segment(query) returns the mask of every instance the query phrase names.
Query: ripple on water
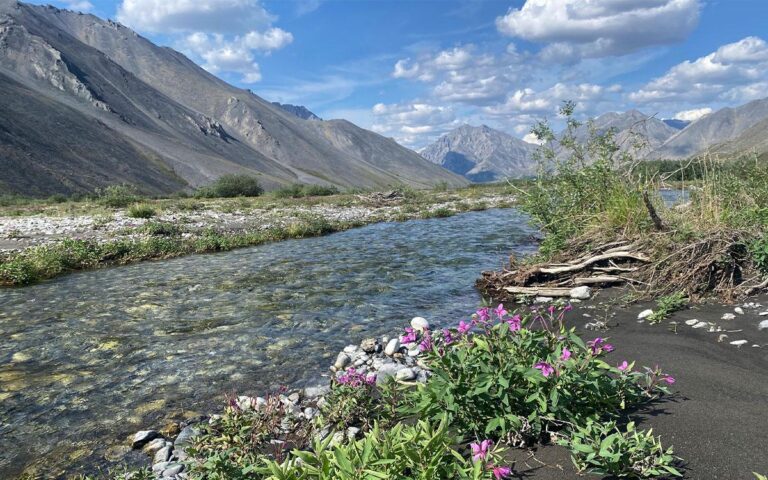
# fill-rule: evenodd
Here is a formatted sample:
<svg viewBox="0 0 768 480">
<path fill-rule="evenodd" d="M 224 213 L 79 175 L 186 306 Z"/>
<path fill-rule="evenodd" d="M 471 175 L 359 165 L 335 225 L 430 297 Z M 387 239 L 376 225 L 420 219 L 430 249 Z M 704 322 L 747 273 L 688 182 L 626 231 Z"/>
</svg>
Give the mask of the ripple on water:
<svg viewBox="0 0 768 480">
<path fill-rule="evenodd" d="M 217 408 L 226 393 L 261 393 L 282 384 L 295 386 L 316 378 L 328 366 L 331 357 L 352 339 L 392 333 L 417 314 L 438 323 L 459 318 L 479 301 L 472 285 L 480 270 L 499 267 L 512 251 L 522 255 L 536 250 L 527 220 L 513 210 L 493 210 L 437 219 L 374 225 L 325 237 L 284 242 L 218 254 L 193 256 L 71 275 L 28 288 L 0 291 L 0 401 L 0 479 L 15 475 L 27 468 L 52 475 L 61 470 L 108 465 L 128 434 L 147 426 L 162 426 L 164 416 L 180 417 Z"/>
</svg>

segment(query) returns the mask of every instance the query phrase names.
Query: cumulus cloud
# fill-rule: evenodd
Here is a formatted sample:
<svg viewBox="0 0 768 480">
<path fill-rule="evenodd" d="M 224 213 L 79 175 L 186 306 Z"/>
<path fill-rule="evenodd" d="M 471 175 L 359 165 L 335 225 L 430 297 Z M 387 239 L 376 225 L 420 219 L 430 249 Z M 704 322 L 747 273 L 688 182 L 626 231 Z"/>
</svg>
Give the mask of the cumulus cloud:
<svg viewBox="0 0 768 480">
<path fill-rule="evenodd" d="M 544 59 L 551 61 L 563 61 L 584 58 L 623 55 L 648 47 L 680 42 L 688 36 L 698 23 L 700 5 L 699 0 L 527 0 L 521 8 L 509 10 L 507 14 L 498 18 L 496 22 L 497 28 L 502 34 L 544 44 L 541 54 Z"/>
<path fill-rule="evenodd" d="M 681 111 L 674 114 L 673 118 L 685 121 L 689 121 L 691 122 L 699 119 L 700 118 L 713 112 L 713 108 L 706 107 L 704 108 L 700 108 L 688 110 Z"/>
<path fill-rule="evenodd" d="M 372 110 L 374 118 L 373 130 L 383 135 L 395 138 L 398 142 L 408 146 L 416 146 L 426 138 L 434 138 L 456 127 L 458 123 L 454 109 L 448 106 L 438 106 L 418 101 L 413 103 L 393 104 L 386 104 L 380 103 L 375 105 Z"/>
<path fill-rule="evenodd" d="M 570 100 L 575 101 L 580 104 L 581 113 L 592 109 L 605 95 L 618 92 L 617 85 L 606 87 L 590 83 L 572 84 L 557 83 L 551 87 L 538 92 L 531 88 L 518 89 L 508 95 L 505 102 L 484 108 L 485 113 L 497 116 L 513 116 L 521 114 L 543 116 L 556 113 L 563 101 Z"/>
<path fill-rule="evenodd" d="M 66 8 L 70 10 L 81 12 L 88 12 L 92 10 L 94 6 L 90 1 L 86 0 L 65 0 L 64 3 Z"/>
<path fill-rule="evenodd" d="M 711 102 L 719 100 L 736 102 L 749 100 L 765 96 L 765 88 L 768 83 L 768 45 L 763 39 L 756 37 L 748 37 L 736 42 L 722 46 L 712 53 L 692 61 L 685 61 L 673 67 L 665 74 L 649 82 L 639 90 L 630 95 L 631 100 L 641 103 L 657 103 L 666 101 Z"/>
<path fill-rule="evenodd" d="M 140 31 L 169 33 L 177 47 L 202 63 L 203 67 L 213 73 L 240 73 L 242 83 L 254 83 L 261 80 L 261 73 L 256 57 L 257 53 L 266 54 L 289 45 L 294 40 L 291 33 L 272 25 L 277 19 L 256 0 L 123 0 L 118 9 L 117 17 L 119 21 Z"/>
</svg>

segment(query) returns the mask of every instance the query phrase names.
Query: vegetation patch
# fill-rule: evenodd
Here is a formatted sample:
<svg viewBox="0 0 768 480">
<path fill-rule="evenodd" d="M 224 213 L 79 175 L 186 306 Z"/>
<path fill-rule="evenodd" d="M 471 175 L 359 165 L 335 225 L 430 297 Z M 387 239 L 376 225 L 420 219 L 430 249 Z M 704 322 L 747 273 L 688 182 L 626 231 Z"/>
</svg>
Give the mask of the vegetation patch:
<svg viewBox="0 0 768 480">
<path fill-rule="evenodd" d="M 263 189 L 260 184 L 257 177 L 249 175 L 228 174 L 220 177 L 210 185 L 198 189 L 195 193 L 196 196 L 206 198 L 222 198 L 245 197 L 257 197 L 263 193 Z"/>
</svg>

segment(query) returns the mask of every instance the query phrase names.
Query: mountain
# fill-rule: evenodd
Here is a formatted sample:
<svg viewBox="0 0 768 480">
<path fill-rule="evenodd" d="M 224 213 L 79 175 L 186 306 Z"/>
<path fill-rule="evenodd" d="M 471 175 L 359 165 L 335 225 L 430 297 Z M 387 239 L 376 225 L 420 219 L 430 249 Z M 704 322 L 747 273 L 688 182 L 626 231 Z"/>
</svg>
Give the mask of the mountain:
<svg viewBox="0 0 768 480">
<path fill-rule="evenodd" d="M 508 178 L 519 178 L 535 174 L 536 165 L 531 156 L 537 147 L 505 133 L 483 125 L 479 127 L 464 125 L 444 135 L 420 152 L 423 157 L 456 173 L 464 176 L 474 182 L 490 182 Z"/>
<path fill-rule="evenodd" d="M 688 126 L 691 122 L 690 120 L 670 119 L 665 119 L 663 120 L 662 120 L 665 124 L 677 130 L 681 130 Z"/>
<path fill-rule="evenodd" d="M 718 155 L 733 156 L 744 154 L 755 153 L 763 157 L 768 151 L 768 118 L 766 118 L 744 131 L 736 137 L 728 141 L 708 148 L 710 152 Z"/>
<path fill-rule="evenodd" d="M 225 173 L 257 174 L 266 189 L 297 182 L 367 187 L 382 187 L 400 183 L 422 188 L 443 181 L 456 186 L 467 182 L 392 141 L 342 120 L 306 121 L 245 90 L 239 89 L 208 73 L 179 52 L 155 45 L 121 24 L 48 6 L 35 6 L 8 0 L 0 0 L 0 89 L 3 101 L 0 111 L 0 191 L 33 195 L 66 194 L 120 182 L 133 183 L 149 193 L 164 193 L 205 184 Z"/>
<path fill-rule="evenodd" d="M 323 120 L 305 107 L 288 104 L 282 104 L 278 102 L 272 102 L 272 104 L 296 116 L 305 120 Z"/>
<path fill-rule="evenodd" d="M 594 128 L 598 133 L 602 134 L 610 130 L 614 130 L 614 139 L 621 151 L 638 156 L 643 156 L 654 150 L 679 131 L 656 118 L 647 115 L 637 110 L 630 110 L 622 113 L 614 112 L 606 113 L 580 126 L 575 133 L 576 138 L 582 142 L 586 142 L 590 135 L 590 128 Z"/>
<path fill-rule="evenodd" d="M 670 138 L 662 145 L 650 154 L 649 158 L 674 159 L 687 158 L 702 152 L 713 146 L 734 140 L 768 117 L 768 98 L 760 100 L 756 100 L 735 108 L 724 108 L 700 118 Z"/>
</svg>

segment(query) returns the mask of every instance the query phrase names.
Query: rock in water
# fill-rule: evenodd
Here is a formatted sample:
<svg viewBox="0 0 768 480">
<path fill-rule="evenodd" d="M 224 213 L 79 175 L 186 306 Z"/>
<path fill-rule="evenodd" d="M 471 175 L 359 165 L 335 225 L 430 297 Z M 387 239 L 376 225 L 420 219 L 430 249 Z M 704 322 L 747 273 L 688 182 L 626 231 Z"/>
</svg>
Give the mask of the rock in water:
<svg viewBox="0 0 768 480">
<path fill-rule="evenodd" d="M 132 448 L 137 449 L 141 448 L 151 441 L 162 436 L 156 431 L 152 430 L 138 431 L 134 436 L 132 444 Z"/>
<path fill-rule="evenodd" d="M 414 330 L 422 332 L 430 328 L 428 321 L 422 317 L 415 317 L 410 322 L 411 326 Z"/>
<path fill-rule="evenodd" d="M 592 292 L 591 288 L 587 286 L 581 286 L 574 288 L 569 292 L 569 296 L 574 299 L 585 300 L 591 298 Z"/>
</svg>

